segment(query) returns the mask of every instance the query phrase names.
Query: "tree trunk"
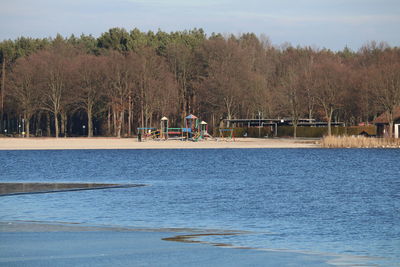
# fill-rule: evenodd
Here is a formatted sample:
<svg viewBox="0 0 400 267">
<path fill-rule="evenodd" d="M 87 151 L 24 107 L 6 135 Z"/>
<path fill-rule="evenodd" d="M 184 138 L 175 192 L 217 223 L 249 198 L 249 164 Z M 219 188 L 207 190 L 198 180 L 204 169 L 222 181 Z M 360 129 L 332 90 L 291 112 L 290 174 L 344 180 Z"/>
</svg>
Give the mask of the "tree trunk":
<svg viewBox="0 0 400 267">
<path fill-rule="evenodd" d="M 387 114 L 388 114 L 387 117 L 389 124 L 388 134 L 389 138 L 392 138 L 393 136 L 394 121 L 392 109 L 390 110 L 389 110 Z"/>
<path fill-rule="evenodd" d="M 182 111 L 183 116 L 183 120 L 185 120 L 185 118 L 188 114 L 188 108 L 187 110 L 188 104 L 187 98 L 186 79 L 186 68 L 184 68 L 182 72 L 182 95 L 183 113 Z M 186 128 L 186 125 L 185 126 Z"/>
<path fill-rule="evenodd" d="M 93 130 L 92 113 L 92 108 L 89 104 L 87 112 L 88 128 L 88 137 L 93 137 Z"/>
<path fill-rule="evenodd" d="M 56 113 L 54 113 L 54 121 L 55 133 L 55 137 L 58 138 L 59 136 L 59 125 L 58 114 Z"/>
<path fill-rule="evenodd" d="M 143 128 L 145 127 L 144 114 L 144 108 L 142 105 L 141 110 L 141 126 L 143 134 L 145 132 Z"/>
<path fill-rule="evenodd" d="M 120 120 L 118 120 L 116 130 L 116 134 L 115 134 L 117 138 L 121 138 L 121 124 Z"/>
<path fill-rule="evenodd" d="M 145 128 L 149 128 L 148 121 L 148 110 L 147 105 L 144 111 L 144 122 L 145 122 L 144 126 Z"/>
<path fill-rule="evenodd" d="M 115 130 L 114 128 L 115 133 L 114 136 L 118 138 L 122 137 L 121 136 L 120 132 L 121 128 L 120 129 L 120 124 L 118 121 L 116 128 Z"/>
<path fill-rule="evenodd" d="M 30 121 L 28 118 L 26 121 L 26 130 L 25 128 L 26 133 L 26 137 L 29 138 L 30 136 Z"/>
<path fill-rule="evenodd" d="M 328 136 L 331 136 L 332 135 L 331 126 L 332 117 L 333 111 L 331 108 L 327 117 L 328 121 Z"/>
<path fill-rule="evenodd" d="M 114 104 L 113 111 L 113 136 L 117 136 L 117 131 L 118 133 L 117 126 L 117 113 L 115 109 L 115 105 Z"/>
<path fill-rule="evenodd" d="M 230 126 L 230 121 L 232 118 L 232 104 L 233 100 L 231 99 L 224 98 L 226 108 L 227 112 L 227 120 L 228 118 L 227 124 L 227 128 L 231 127 Z"/>
<path fill-rule="evenodd" d="M 65 112 L 61 112 L 61 131 L 60 131 L 64 138 L 65 136 L 66 138 L 66 128 L 67 116 Z"/>
<path fill-rule="evenodd" d="M 28 114 L 24 113 L 24 114 L 25 130 L 24 128 L 26 135 L 27 138 L 31 137 L 30 136 L 30 118 L 29 120 L 30 116 Z"/>
<path fill-rule="evenodd" d="M 297 137 L 297 123 L 293 123 L 294 132 L 293 133 L 293 138 L 296 139 Z"/>
<path fill-rule="evenodd" d="M 131 96 L 129 96 L 128 111 L 128 136 L 131 136 L 132 134 L 132 103 Z"/>
<path fill-rule="evenodd" d="M 152 127 L 153 126 L 152 122 L 153 123 L 152 121 L 153 117 L 153 113 L 151 112 L 149 112 L 149 127 Z"/>
<path fill-rule="evenodd" d="M 196 94 L 192 92 L 191 99 L 191 105 L 192 111 L 191 109 L 192 114 L 198 113 L 197 112 L 198 109 L 197 102 Z"/>
<path fill-rule="evenodd" d="M 118 113 L 116 111 L 115 113 L 118 117 L 116 119 L 116 136 L 119 138 L 121 138 L 122 129 L 122 125 L 124 120 L 124 112 L 123 110 Z"/>
<path fill-rule="evenodd" d="M 34 132 L 37 137 L 39 133 L 40 130 L 40 132 L 42 137 L 42 131 L 40 123 L 42 115 L 43 114 L 39 111 L 35 116 L 34 118 L 35 130 Z"/>
<path fill-rule="evenodd" d="M 51 127 L 50 116 L 49 112 L 46 112 L 46 136 L 49 137 L 51 136 Z"/>
<path fill-rule="evenodd" d="M 144 114 L 144 86 L 143 81 L 141 81 L 142 85 L 141 83 L 141 97 L 140 101 L 141 109 L 141 128 L 144 128 L 145 127 Z M 142 131 L 143 135 L 145 132 L 143 129 Z"/>
<path fill-rule="evenodd" d="M 120 127 L 120 137 L 124 135 L 124 131 L 125 115 L 125 110 L 123 110 L 125 109 L 121 110 L 120 115 L 120 122 L 121 120 Z"/>
<path fill-rule="evenodd" d="M 394 129 L 394 123 L 393 121 L 389 121 L 389 128 L 388 135 L 389 133 L 389 138 L 393 138 L 394 136 L 393 127 Z"/>
<path fill-rule="evenodd" d="M 6 60 L 3 53 L 2 71 L 2 75 L 1 90 L 1 111 L 0 116 L 1 114 L 1 120 L 3 120 L 4 106 L 5 87 L 5 66 Z"/>
<path fill-rule="evenodd" d="M 108 110 L 107 123 L 107 132 L 108 136 L 111 136 L 111 108 L 110 106 Z"/>
</svg>

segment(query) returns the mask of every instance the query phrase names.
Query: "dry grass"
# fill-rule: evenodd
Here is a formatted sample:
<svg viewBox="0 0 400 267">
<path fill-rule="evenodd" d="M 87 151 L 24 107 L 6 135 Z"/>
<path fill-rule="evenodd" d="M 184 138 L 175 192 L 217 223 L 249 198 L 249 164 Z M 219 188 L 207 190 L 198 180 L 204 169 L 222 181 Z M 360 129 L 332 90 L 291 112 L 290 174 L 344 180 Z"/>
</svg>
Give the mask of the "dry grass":
<svg viewBox="0 0 400 267">
<path fill-rule="evenodd" d="M 328 148 L 400 148 L 400 138 L 376 138 L 357 136 L 327 136 L 321 139 L 321 147 Z"/>
</svg>

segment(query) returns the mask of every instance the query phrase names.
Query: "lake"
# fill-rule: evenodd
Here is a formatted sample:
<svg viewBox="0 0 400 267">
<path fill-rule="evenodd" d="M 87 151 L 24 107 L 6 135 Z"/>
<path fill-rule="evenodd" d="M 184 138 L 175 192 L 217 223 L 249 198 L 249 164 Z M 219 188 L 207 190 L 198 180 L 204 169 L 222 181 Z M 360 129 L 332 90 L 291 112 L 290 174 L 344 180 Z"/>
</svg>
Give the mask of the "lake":
<svg viewBox="0 0 400 267">
<path fill-rule="evenodd" d="M 352 264 L 374 264 L 391 266 L 400 264 L 400 149 L 201 149 L 195 150 L 76 150 L 42 151 L 0 151 L 0 182 L 85 182 L 146 184 L 146 187 L 10 196 L 0 197 L 0 221 L 15 221 L 66 222 L 94 225 L 147 228 L 183 228 L 249 231 L 247 234 L 231 236 L 205 236 L 198 240 L 216 242 L 275 251 L 282 251 L 329 255 L 339 255 Z"/>
</svg>

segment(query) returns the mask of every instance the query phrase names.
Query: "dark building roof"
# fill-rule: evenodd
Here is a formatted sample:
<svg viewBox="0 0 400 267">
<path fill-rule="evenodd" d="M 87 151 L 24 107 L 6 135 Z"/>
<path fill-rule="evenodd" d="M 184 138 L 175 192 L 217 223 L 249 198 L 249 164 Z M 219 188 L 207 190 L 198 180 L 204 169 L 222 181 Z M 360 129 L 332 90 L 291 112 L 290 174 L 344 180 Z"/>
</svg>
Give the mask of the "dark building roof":
<svg viewBox="0 0 400 267">
<path fill-rule="evenodd" d="M 387 112 L 384 112 L 373 121 L 374 124 L 388 124 Z M 400 120 L 400 106 L 395 108 L 393 116 L 394 120 L 395 121 Z"/>
<path fill-rule="evenodd" d="M 248 126 L 251 127 L 266 126 L 270 125 L 285 126 L 292 126 L 293 124 L 293 120 L 289 118 L 284 118 L 280 119 L 225 119 L 224 121 L 232 123 L 236 125 Z M 314 120 L 316 119 L 309 119 L 299 118 L 298 121 L 298 126 L 326 126 L 329 124 L 326 122 L 319 122 Z M 332 127 L 333 126 L 343 126 L 346 125 L 342 122 L 331 122 Z"/>
</svg>

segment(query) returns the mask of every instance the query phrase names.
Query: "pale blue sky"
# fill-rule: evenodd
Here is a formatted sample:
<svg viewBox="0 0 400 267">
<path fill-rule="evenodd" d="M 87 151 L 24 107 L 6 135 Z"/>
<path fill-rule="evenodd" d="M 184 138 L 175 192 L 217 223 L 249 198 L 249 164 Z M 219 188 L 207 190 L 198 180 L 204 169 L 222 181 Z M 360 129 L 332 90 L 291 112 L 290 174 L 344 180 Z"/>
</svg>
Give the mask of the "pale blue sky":
<svg viewBox="0 0 400 267">
<path fill-rule="evenodd" d="M 319 48 L 324 47 L 335 50 L 341 49 L 346 45 L 355 51 L 368 41 L 385 41 L 392 46 L 400 46 L 400 0 L 243 0 L 198 0 L 57 0 L 0 0 L 0 40 L 7 39 L 14 39 L 20 36 L 33 37 L 54 37 L 58 32 L 64 36 L 85 34 L 91 34 L 96 37 L 112 27 L 122 27 L 128 30 L 136 27 L 143 31 L 151 30 L 155 31 L 159 28 L 167 32 L 195 28 L 203 28 L 208 35 L 213 32 L 238 34 L 248 32 L 267 35 L 275 46 L 287 42 L 293 45 L 307 45 Z"/>
</svg>

